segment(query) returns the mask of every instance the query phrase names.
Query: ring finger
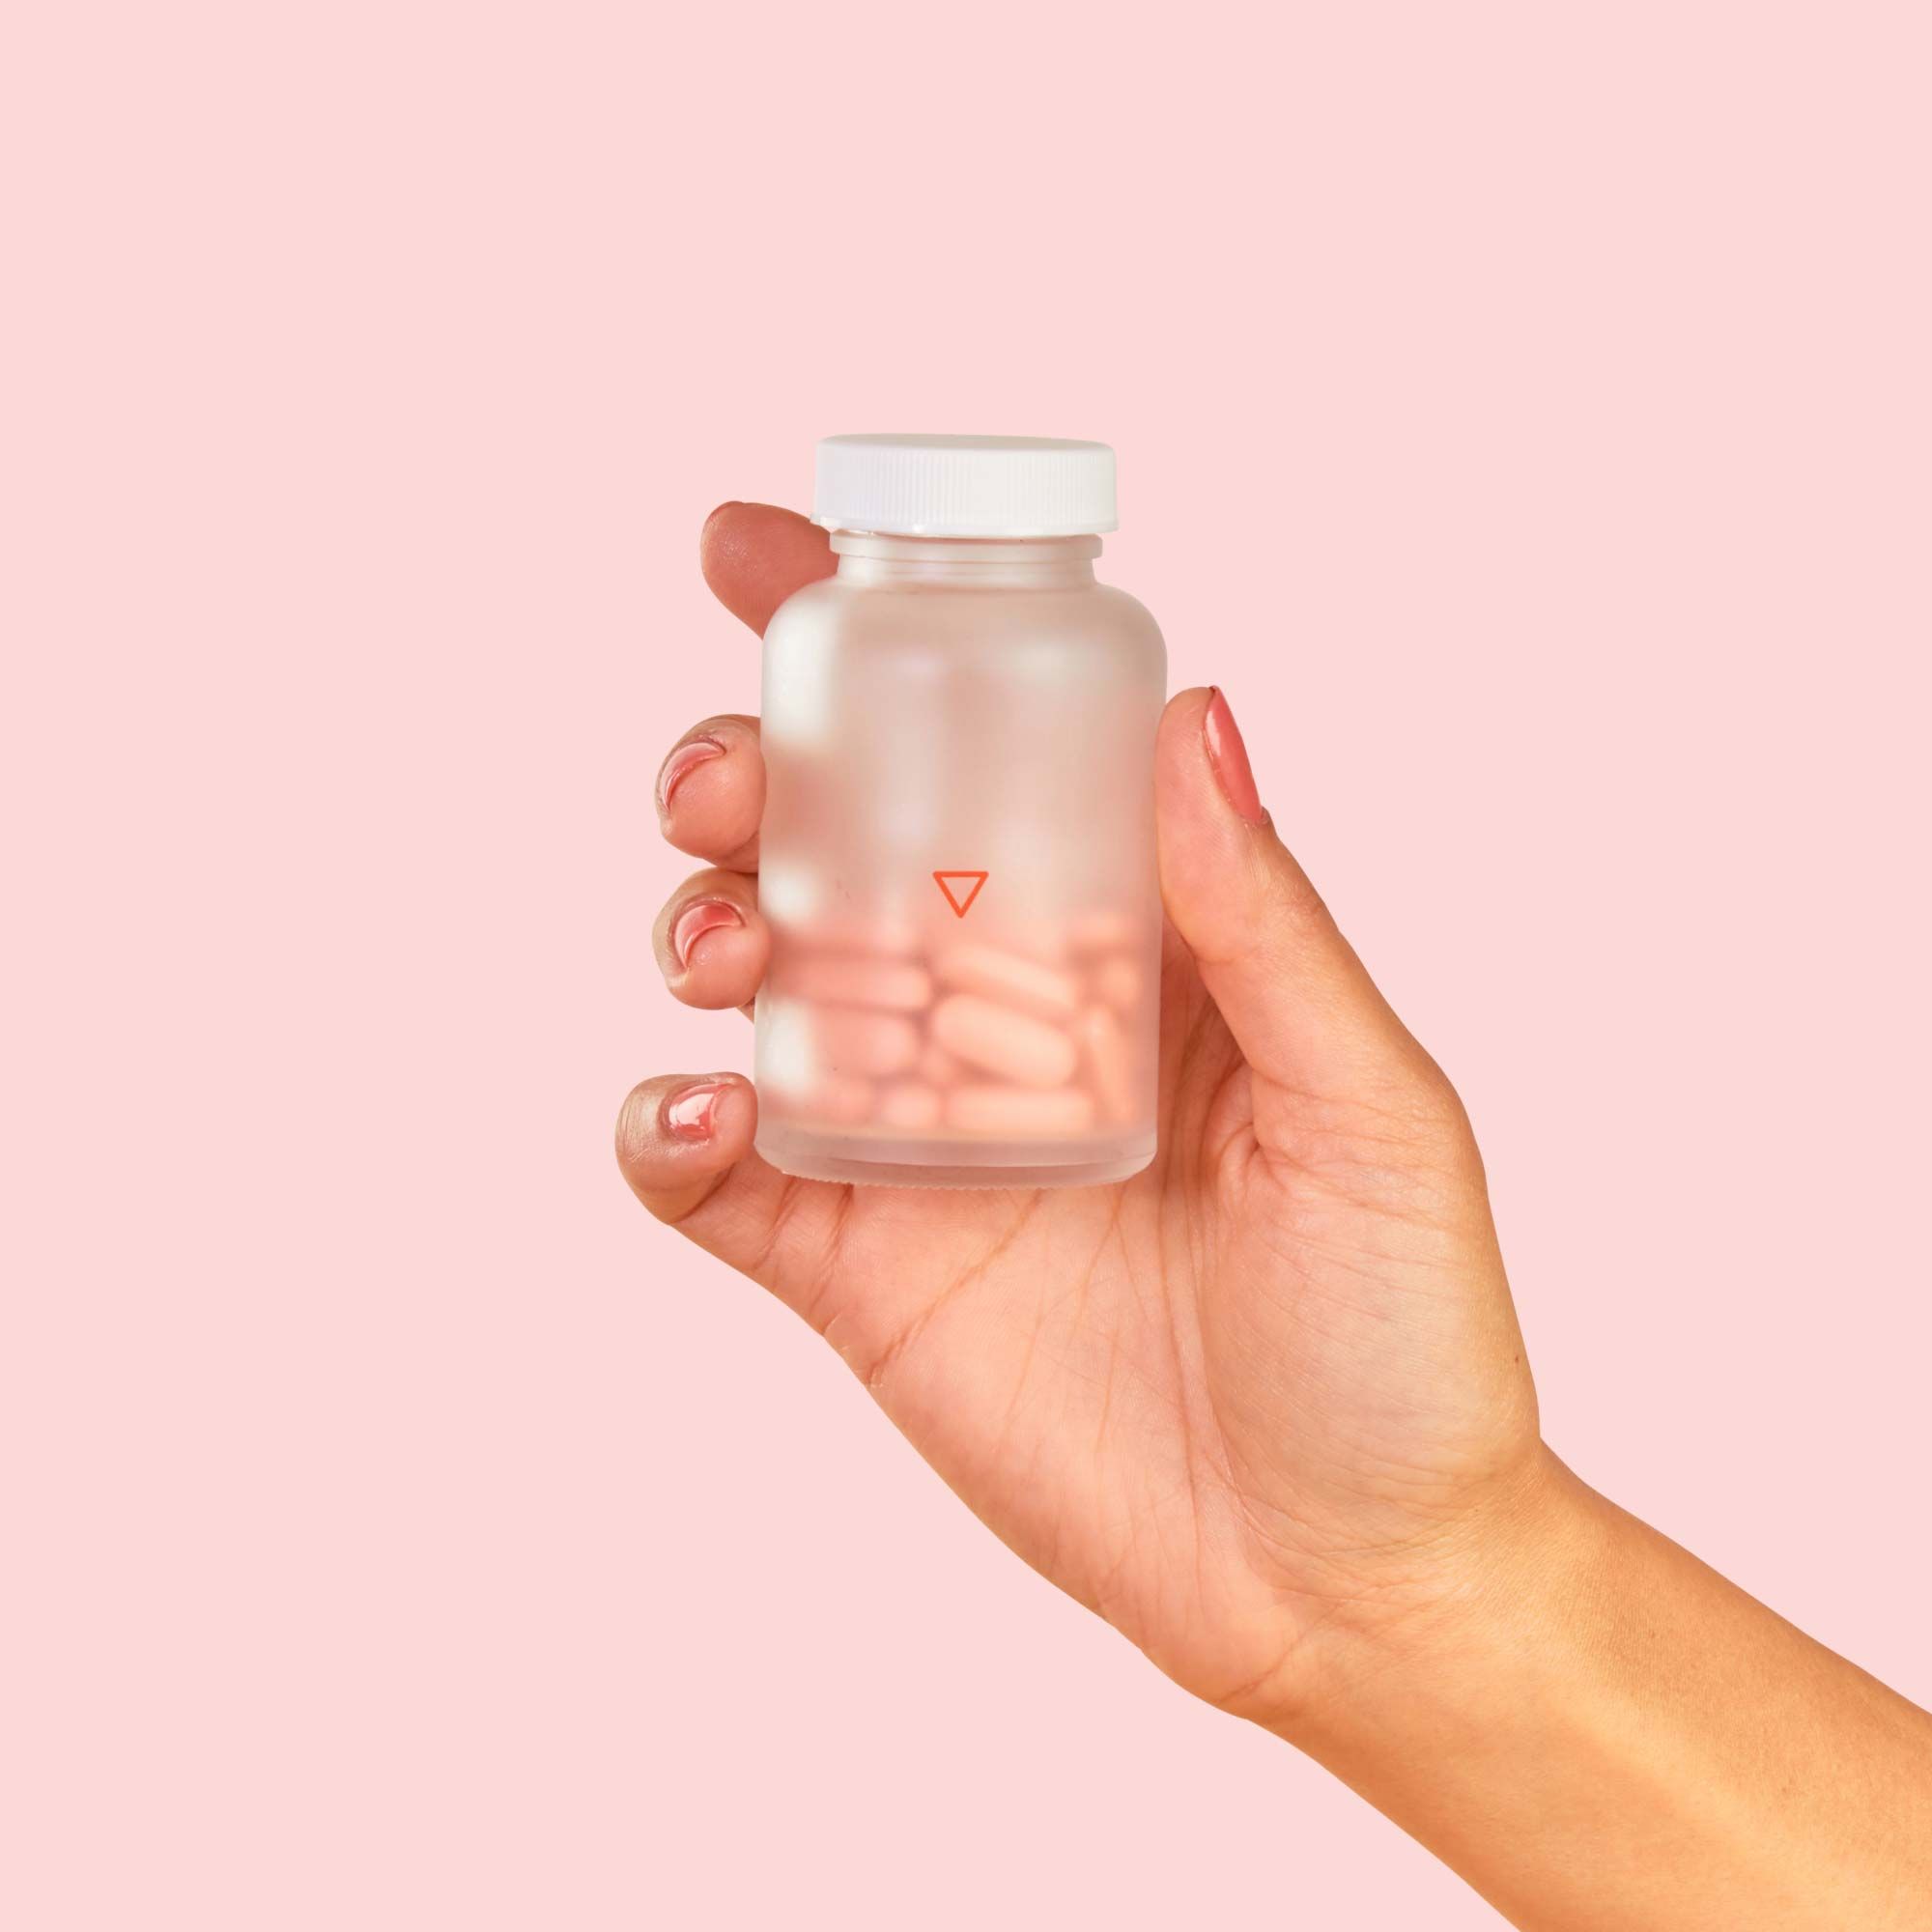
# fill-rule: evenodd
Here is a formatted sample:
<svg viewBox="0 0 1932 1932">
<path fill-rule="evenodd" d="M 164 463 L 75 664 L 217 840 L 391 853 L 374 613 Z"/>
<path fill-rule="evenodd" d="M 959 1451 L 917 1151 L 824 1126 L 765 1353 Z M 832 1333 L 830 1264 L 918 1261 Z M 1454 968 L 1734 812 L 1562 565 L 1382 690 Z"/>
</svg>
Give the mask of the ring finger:
<svg viewBox="0 0 1932 1932">
<path fill-rule="evenodd" d="M 661 910 L 653 930 L 654 952 L 669 991 L 683 1004 L 703 1009 L 742 1007 L 753 999 L 765 973 L 770 950 L 769 931 L 757 908 L 754 877 L 715 867 L 696 873 L 683 884 Z"/>
</svg>

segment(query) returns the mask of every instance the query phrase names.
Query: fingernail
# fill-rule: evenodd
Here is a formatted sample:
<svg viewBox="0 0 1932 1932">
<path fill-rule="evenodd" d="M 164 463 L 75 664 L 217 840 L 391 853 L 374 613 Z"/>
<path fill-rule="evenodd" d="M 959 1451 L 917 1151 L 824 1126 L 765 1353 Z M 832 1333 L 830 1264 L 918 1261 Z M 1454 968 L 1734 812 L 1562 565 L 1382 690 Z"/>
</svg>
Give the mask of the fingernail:
<svg viewBox="0 0 1932 1932">
<path fill-rule="evenodd" d="M 680 969 L 688 967 L 693 950 L 704 935 L 718 928 L 728 926 L 742 926 L 743 919 L 739 910 L 728 902 L 718 900 L 697 900 L 684 908 L 674 920 L 670 933 L 670 942 Z"/>
<path fill-rule="evenodd" d="M 727 1083 L 715 1080 L 681 1089 L 667 1097 L 662 1106 L 662 1119 L 667 1132 L 676 1139 L 688 1143 L 701 1143 L 710 1140 L 714 1129 L 716 1110 Z"/>
<path fill-rule="evenodd" d="M 1204 721 L 1205 746 L 1226 799 L 1239 816 L 1252 826 L 1266 824 L 1267 815 L 1261 804 L 1244 741 L 1220 687 L 1212 687 Z"/>
<path fill-rule="evenodd" d="M 675 748 L 665 761 L 660 774 L 657 790 L 658 804 L 661 811 L 668 809 L 676 786 L 697 766 L 724 754 L 724 745 L 713 739 L 700 737 Z"/>
</svg>

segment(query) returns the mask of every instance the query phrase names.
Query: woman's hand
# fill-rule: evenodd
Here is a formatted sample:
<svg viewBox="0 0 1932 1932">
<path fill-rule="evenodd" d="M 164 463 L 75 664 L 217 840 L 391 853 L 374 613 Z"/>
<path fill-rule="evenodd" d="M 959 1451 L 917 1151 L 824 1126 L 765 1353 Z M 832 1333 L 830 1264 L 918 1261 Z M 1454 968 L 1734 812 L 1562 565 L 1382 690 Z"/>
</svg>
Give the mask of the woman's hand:
<svg viewBox="0 0 1932 1932">
<path fill-rule="evenodd" d="M 1203 1697 L 1263 1722 L 1310 1751 L 1451 1864 L 1518 1924 L 1541 1932 L 1860 1931 L 1932 1926 L 1932 1719 L 1583 1487 L 1544 1448 L 1475 1146 L 1451 1087 L 1388 1009 L 1264 814 L 1226 701 L 1197 689 L 1170 702 L 1158 737 L 1155 781 L 1166 917 L 1158 1156 L 1117 1187 L 989 1193 L 857 1188 L 785 1179 L 752 1152 L 756 1097 L 736 1075 L 661 1077 L 631 1094 L 617 1127 L 623 1172 L 653 1212 L 774 1292 L 831 1340 L 922 1453 L 1003 1539 Z M 659 918 L 656 952 L 674 996 L 704 1008 L 750 1003 L 769 956 L 754 882 L 763 781 L 754 721 L 714 718 L 673 747 L 659 781 L 666 837 L 709 862 Z M 727 504 L 705 526 L 705 573 L 724 603 L 758 630 L 786 594 L 833 567 L 819 532 L 783 510 Z"/>
<path fill-rule="evenodd" d="M 1321 1698 L 1343 1650 L 1419 1639 L 1484 1589 L 1554 1488 L 1473 1140 L 1451 1086 L 1389 1009 L 1259 804 L 1243 745 L 1224 698 L 1197 689 L 1171 700 L 1159 733 L 1155 779 L 1165 910 L 1159 1151 L 1151 1169 L 1114 1188 L 980 1192 L 860 1188 L 786 1179 L 751 1151 L 757 1099 L 741 1077 L 663 1075 L 633 1091 L 617 1127 L 623 1173 L 651 1211 L 775 1293 L 834 1344 L 919 1450 L 1002 1539 L 1205 1699 L 1282 1726 Z M 701 1008 L 748 1007 L 764 973 L 770 943 L 756 907 L 757 836 L 764 787 L 755 720 L 714 717 L 672 747 L 659 781 L 659 815 L 669 842 L 708 862 L 661 912 L 655 951 L 673 996 Z M 823 534 L 785 510 L 729 503 L 705 526 L 705 574 L 724 604 L 759 631 L 782 598 L 834 567 Z"/>
</svg>

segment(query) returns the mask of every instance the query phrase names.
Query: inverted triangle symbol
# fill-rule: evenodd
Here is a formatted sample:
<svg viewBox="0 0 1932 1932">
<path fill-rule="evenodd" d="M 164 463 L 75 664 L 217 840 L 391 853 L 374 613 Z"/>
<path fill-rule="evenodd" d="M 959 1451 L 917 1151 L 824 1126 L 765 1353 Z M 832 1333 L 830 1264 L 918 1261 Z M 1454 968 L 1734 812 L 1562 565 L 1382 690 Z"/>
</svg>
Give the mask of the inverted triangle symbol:
<svg viewBox="0 0 1932 1932">
<path fill-rule="evenodd" d="M 932 875 L 956 917 L 964 918 L 988 877 L 986 870 L 935 870 Z"/>
</svg>

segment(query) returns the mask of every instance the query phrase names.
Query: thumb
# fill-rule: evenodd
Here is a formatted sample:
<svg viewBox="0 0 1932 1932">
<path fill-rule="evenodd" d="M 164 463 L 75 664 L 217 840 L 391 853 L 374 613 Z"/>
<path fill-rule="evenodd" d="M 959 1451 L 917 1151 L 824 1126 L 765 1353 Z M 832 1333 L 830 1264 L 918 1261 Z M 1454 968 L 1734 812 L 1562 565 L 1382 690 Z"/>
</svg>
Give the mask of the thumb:
<svg viewBox="0 0 1932 1932">
<path fill-rule="evenodd" d="M 1166 707 L 1156 744 L 1156 793 L 1160 873 L 1167 915 L 1194 955 L 1205 983 L 1253 1071 L 1278 1086 L 1317 1094 L 1359 1096 L 1435 1069 L 1383 999 L 1262 806 L 1239 728 L 1220 690 L 1195 688 L 1177 695 Z"/>
</svg>

